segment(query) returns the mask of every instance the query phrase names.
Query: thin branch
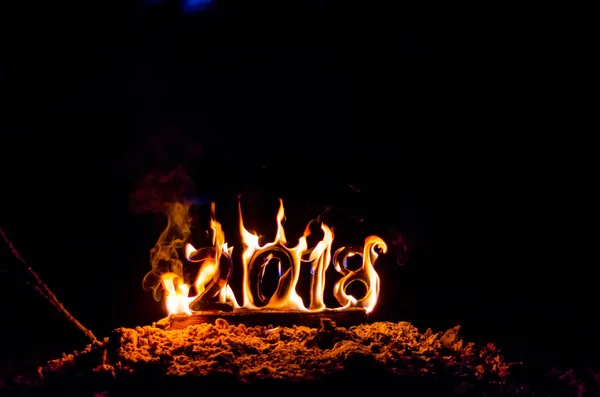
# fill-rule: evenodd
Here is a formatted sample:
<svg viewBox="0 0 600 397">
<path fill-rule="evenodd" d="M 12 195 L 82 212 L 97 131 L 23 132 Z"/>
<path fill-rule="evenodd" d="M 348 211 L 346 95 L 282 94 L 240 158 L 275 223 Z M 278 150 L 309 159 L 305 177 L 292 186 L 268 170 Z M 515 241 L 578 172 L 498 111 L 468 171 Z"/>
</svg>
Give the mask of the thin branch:
<svg viewBox="0 0 600 397">
<path fill-rule="evenodd" d="M 0 234 L 10 249 L 12 253 L 25 267 L 28 272 L 33 278 L 35 282 L 33 286 L 36 290 L 41 295 L 64 316 L 67 320 L 73 324 L 89 338 L 93 342 L 97 342 L 97 339 L 92 331 L 83 326 L 64 306 L 50 289 L 40 278 L 37 274 L 27 263 L 15 248 L 2 229 L 0 227 Z"/>
</svg>

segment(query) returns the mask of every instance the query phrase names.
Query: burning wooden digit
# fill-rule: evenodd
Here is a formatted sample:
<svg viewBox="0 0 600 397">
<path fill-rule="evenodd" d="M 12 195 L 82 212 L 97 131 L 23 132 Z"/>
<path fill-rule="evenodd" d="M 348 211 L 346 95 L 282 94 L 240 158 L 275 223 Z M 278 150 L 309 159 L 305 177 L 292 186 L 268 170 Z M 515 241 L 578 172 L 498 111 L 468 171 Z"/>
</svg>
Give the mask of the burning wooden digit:
<svg viewBox="0 0 600 397">
<path fill-rule="evenodd" d="M 355 246 L 343 247 L 339 249 L 334 253 L 333 262 L 335 269 L 344 276 L 334 285 L 334 295 L 338 301 L 344 308 L 351 307 L 360 307 L 365 309 L 367 313 L 370 313 L 376 305 L 379 293 L 379 278 L 373 266 L 379 255 L 377 249 L 383 253 L 387 252 L 387 245 L 382 239 L 376 236 L 370 236 L 365 239 L 364 247 Z M 355 282 L 361 282 L 366 286 L 367 290 L 365 295 L 362 299 L 357 299 L 353 296 L 346 293 L 346 289 L 350 283 Z M 363 262 L 361 267 L 356 270 L 350 270 L 347 266 L 347 259 L 355 255 L 362 255 Z"/>
<path fill-rule="evenodd" d="M 239 208 L 240 228 L 244 249 L 242 254 L 243 274 L 243 309 L 257 309 L 255 297 L 262 301 L 267 300 L 262 294 L 260 286 L 266 265 L 274 258 L 289 264 L 289 269 L 280 276 L 278 285 L 275 292 L 262 308 L 263 309 L 306 310 L 301 297 L 297 293 L 296 288 L 298 281 L 302 255 L 307 247 L 306 236 L 301 237 L 297 246 L 292 248 L 288 248 L 282 223 L 285 215 L 282 201 L 280 199 L 280 206 L 277 216 L 277 233 L 274 241 L 261 246 L 257 235 L 248 231 L 244 226 L 240 202 Z"/>
<path fill-rule="evenodd" d="M 190 257 L 190 262 L 200 262 L 197 278 L 194 284 L 198 293 L 191 305 L 193 306 L 201 301 L 212 301 L 221 297 L 221 291 L 227 289 L 227 283 L 231 274 L 231 258 L 227 252 L 221 252 L 215 247 L 206 247 L 195 251 Z"/>
<path fill-rule="evenodd" d="M 228 283 L 232 270 L 231 248 L 228 248 L 225 242 L 225 237 L 220 224 L 215 218 L 215 209 L 214 202 L 211 206 L 211 217 L 210 224 L 213 234 L 213 247 L 206 247 L 196 250 L 189 243 L 186 249 L 186 256 L 190 262 L 200 263 L 200 265 L 194 285 L 198 294 L 189 305 L 193 307 L 196 306 L 201 302 L 211 301 L 218 297 L 223 303 L 226 296 L 223 292 L 228 290 Z"/>
<path fill-rule="evenodd" d="M 294 265 L 297 261 L 287 247 L 278 245 L 274 245 L 256 251 L 249 263 L 250 295 L 251 293 L 253 303 L 257 298 L 260 302 L 262 307 L 267 308 L 286 308 L 289 304 L 287 299 L 294 284 L 294 280 L 298 277 L 294 269 Z M 268 297 L 263 294 L 263 282 L 267 265 L 275 260 L 279 267 L 279 278 L 276 289 L 272 296 Z M 286 270 L 282 272 L 282 264 L 289 266 Z"/>
</svg>

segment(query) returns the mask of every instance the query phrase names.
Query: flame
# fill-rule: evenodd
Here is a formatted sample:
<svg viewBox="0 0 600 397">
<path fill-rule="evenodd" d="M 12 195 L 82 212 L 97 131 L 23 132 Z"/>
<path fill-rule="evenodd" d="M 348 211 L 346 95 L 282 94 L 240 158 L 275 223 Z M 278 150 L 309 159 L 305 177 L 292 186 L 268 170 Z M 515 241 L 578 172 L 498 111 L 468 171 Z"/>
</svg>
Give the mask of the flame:
<svg viewBox="0 0 600 397">
<path fill-rule="evenodd" d="M 326 307 L 323 301 L 323 297 L 325 288 L 325 273 L 331 260 L 331 247 L 334 236 L 332 231 L 328 226 L 323 223 L 321 226 L 324 236 L 323 240 L 319 241 L 311 253 L 308 260 L 312 261 L 311 272 L 313 276 L 311 280 L 311 292 L 310 311 L 319 311 L 325 309 Z M 304 234 L 309 236 L 310 230 L 309 232 L 310 222 L 306 228 Z"/>
<path fill-rule="evenodd" d="M 259 271 L 262 276 L 264 269 L 271 258 L 276 258 L 280 261 L 287 260 L 290 265 L 289 269 L 281 275 L 278 286 L 274 294 L 262 308 L 267 309 L 301 310 L 306 311 L 302 298 L 297 294 L 296 289 L 300 273 L 301 258 L 307 249 L 306 234 L 300 238 L 297 246 L 293 248 L 288 248 L 284 230 L 282 223 L 285 216 L 283 203 L 280 198 L 280 205 L 276 219 L 277 230 L 274 241 L 261 246 L 257 235 L 249 232 L 244 226 L 241 205 L 239 205 L 240 227 L 244 249 L 242 256 L 243 280 L 243 301 L 242 308 L 247 309 L 257 309 L 251 286 L 250 276 L 253 271 Z M 258 298 L 264 299 L 259 282 L 256 286 Z M 263 253 L 268 253 L 261 264 L 257 264 L 257 260 Z"/>
<path fill-rule="evenodd" d="M 189 292 L 189 286 L 183 282 L 183 279 L 177 274 L 170 272 L 162 275 L 162 281 L 166 294 L 166 305 L 168 313 L 179 314 L 179 313 L 192 314 L 192 312 L 189 307 L 191 301 L 188 296 Z"/>
<path fill-rule="evenodd" d="M 369 313 L 373 311 L 378 299 L 380 284 L 380 280 L 378 275 L 374 268 L 374 264 L 379 255 L 377 249 L 381 250 L 383 254 L 387 252 L 387 245 L 382 239 L 376 236 L 370 236 L 365 239 L 364 247 L 342 247 L 335 252 L 333 262 L 336 270 L 344 276 L 334 285 L 334 295 L 343 307 L 362 307 Z M 346 289 L 349 284 L 356 281 L 361 282 L 367 287 L 367 292 L 362 299 L 357 299 L 350 295 L 346 294 Z M 349 270 L 347 266 L 347 259 L 355 255 L 361 255 L 363 259 L 363 264 L 358 270 Z"/>
<path fill-rule="evenodd" d="M 319 220 L 310 221 L 295 247 L 289 247 L 283 225 L 285 214 L 283 201 L 279 198 L 279 207 L 276 217 L 276 234 L 274 240 L 261 245 L 259 235 L 247 230 L 244 224 L 241 203 L 238 204 L 239 226 L 243 248 L 241 254 L 242 276 L 242 302 L 240 306 L 229 283 L 233 267 L 233 247 L 228 246 L 220 223 L 216 219 L 214 202 L 211 206 L 210 228 L 212 232 L 212 246 L 197 249 L 188 242 L 182 247 L 182 240 L 190 236 L 188 224 L 187 209 L 178 212 L 179 217 L 170 216 L 168 228 L 161 235 L 156 247 L 169 247 L 152 250 L 162 255 L 162 260 L 179 261 L 176 249 L 183 248 L 187 261 L 199 265 L 193 284 L 195 295 L 190 296 L 191 286 L 184 281 L 182 265 L 161 273 L 159 282 L 165 292 L 165 303 L 168 314 L 192 314 L 196 305 L 202 302 L 216 302 L 230 305 L 233 310 L 258 310 L 315 312 L 328 310 L 324 301 L 327 269 L 332 261 L 336 271 L 342 276 L 334 285 L 334 296 L 341 306 L 333 310 L 346 309 L 352 307 L 364 308 L 367 313 L 372 312 L 377 303 L 380 286 L 380 281 L 374 265 L 379 255 L 387 252 L 387 244 L 377 236 L 366 237 L 364 246 L 341 247 L 332 255 L 334 234 L 331 228 Z M 279 279 L 275 292 L 268 298 L 263 294 L 262 283 L 267 265 L 277 260 Z M 303 266 L 309 266 L 311 278 L 308 308 L 297 290 L 298 283 Z M 311 235 L 310 226 L 316 221 L 324 235 L 313 248 L 309 248 L 307 238 Z M 346 289 L 352 282 L 362 282 L 367 288 L 366 294 L 360 299 L 347 293 Z M 350 270 L 347 266 L 347 259 L 355 255 L 360 255 L 364 261 L 358 270 Z M 179 237 L 166 244 L 166 235 L 171 235 L 174 224 L 178 233 L 174 233 Z M 153 275 L 159 269 L 153 258 Z"/>
<path fill-rule="evenodd" d="M 212 203 L 210 225 L 212 232 L 212 246 L 196 249 L 188 242 L 185 247 L 185 256 L 188 261 L 199 263 L 199 269 L 194 284 L 197 294 L 189 297 L 190 286 L 184 282 L 183 278 L 180 274 L 168 272 L 160 276 L 166 295 L 166 306 L 168 314 L 192 313 L 191 306 L 205 298 L 211 299 L 217 297 L 220 303 L 231 302 L 234 308 L 240 308 L 228 283 L 231 272 L 231 255 L 233 248 L 227 245 L 221 225 L 216 220 L 214 203 Z"/>
</svg>

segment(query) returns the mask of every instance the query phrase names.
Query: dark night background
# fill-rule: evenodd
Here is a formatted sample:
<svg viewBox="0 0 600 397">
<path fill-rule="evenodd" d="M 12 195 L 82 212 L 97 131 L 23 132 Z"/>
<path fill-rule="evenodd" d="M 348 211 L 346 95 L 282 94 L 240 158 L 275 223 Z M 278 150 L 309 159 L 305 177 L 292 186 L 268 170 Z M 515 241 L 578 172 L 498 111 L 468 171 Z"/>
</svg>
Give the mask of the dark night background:
<svg viewBox="0 0 600 397">
<path fill-rule="evenodd" d="M 329 219 L 341 242 L 356 242 L 374 232 L 387 240 L 401 236 L 408 249 L 401 267 L 393 255 L 383 257 L 377 267 L 383 281 L 376 319 L 405 320 L 439 330 L 461 323 L 468 338 L 541 357 L 550 356 L 567 366 L 591 362 L 599 350 L 592 326 L 597 299 L 593 292 L 592 262 L 582 254 L 589 245 L 583 233 L 579 196 L 584 156 L 573 155 L 569 134 L 543 102 L 558 83 L 544 84 L 547 70 L 534 68 L 530 62 L 549 36 L 523 37 L 497 13 L 482 12 L 474 19 L 463 9 L 412 12 L 357 3 L 321 1 L 281 2 L 217 0 L 203 11 L 187 12 L 176 2 L 126 3 L 114 9 L 102 4 L 76 11 L 47 4 L 44 9 L 12 9 L 2 15 L 20 26 L 7 41 L 0 69 L 0 87 L 4 98 L 0 151 L 2 172 L 0 226 L 28 262 L 75 316 L 101 338 L 115 327 L 148 324 L 164 316 L 163 308 L 140 286 L 149 266 L 149 252 L 164 226 L 162 217 L 141 211 L 142 181 L 149 175 L 166 175 L 176 169 L 193 179 L 195 199 L 217 202 L 217 215 L 231 241 L 237 238 L 236 197 L 241 193 L 245 207 L 261 211 L 259 228 L 267 233 L 274 223 L 278 196 L 283 198 L 290 227 L 299 227 L 330 205 Z M 24 362 L 47 359 L 82 345 L 86 341 L 23 281 L 29 277 L 3 242 L 0 246 L 0 307 L 3 313 L 2 370 L 12 370 Z"/>
</svg>

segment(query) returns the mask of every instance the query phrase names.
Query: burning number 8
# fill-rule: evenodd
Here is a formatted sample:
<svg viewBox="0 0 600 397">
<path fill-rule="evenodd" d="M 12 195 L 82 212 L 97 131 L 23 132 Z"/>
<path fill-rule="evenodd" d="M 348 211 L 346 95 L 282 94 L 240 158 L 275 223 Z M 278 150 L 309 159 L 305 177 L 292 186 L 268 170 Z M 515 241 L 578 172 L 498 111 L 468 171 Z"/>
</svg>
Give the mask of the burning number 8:
<svg viewBox="0 0 600 397">
<path fill-rule="evenodd" d="M 364 247 L 354 246 L 343 247 L 338 249 L 334 254 L 333 259 L 335 270 L 344 276 L 334 285 L 334 295 L 338 301 L 344 308 L 351 307 L 357 307 L 364 308 L 369 314 L 376 305 L 380 287 L 379 282 L 379 278 L 373 266 L 379 255 L 378 250 L 382 253 L 387 253 L 387 245 L 382 239 L 376 236 L 370 236 L 365 239 Z M 360 299 L 346 293 L 346 289 L 348 285 L 356 281 L 362 282 L 366 286 L 367 290 L 365 296 Z M 363 262 L 361 267 L 356 270 L 350 270 L 347 266 L 347 259 L 355 255 L 362 255 Z"/>
</svg>

